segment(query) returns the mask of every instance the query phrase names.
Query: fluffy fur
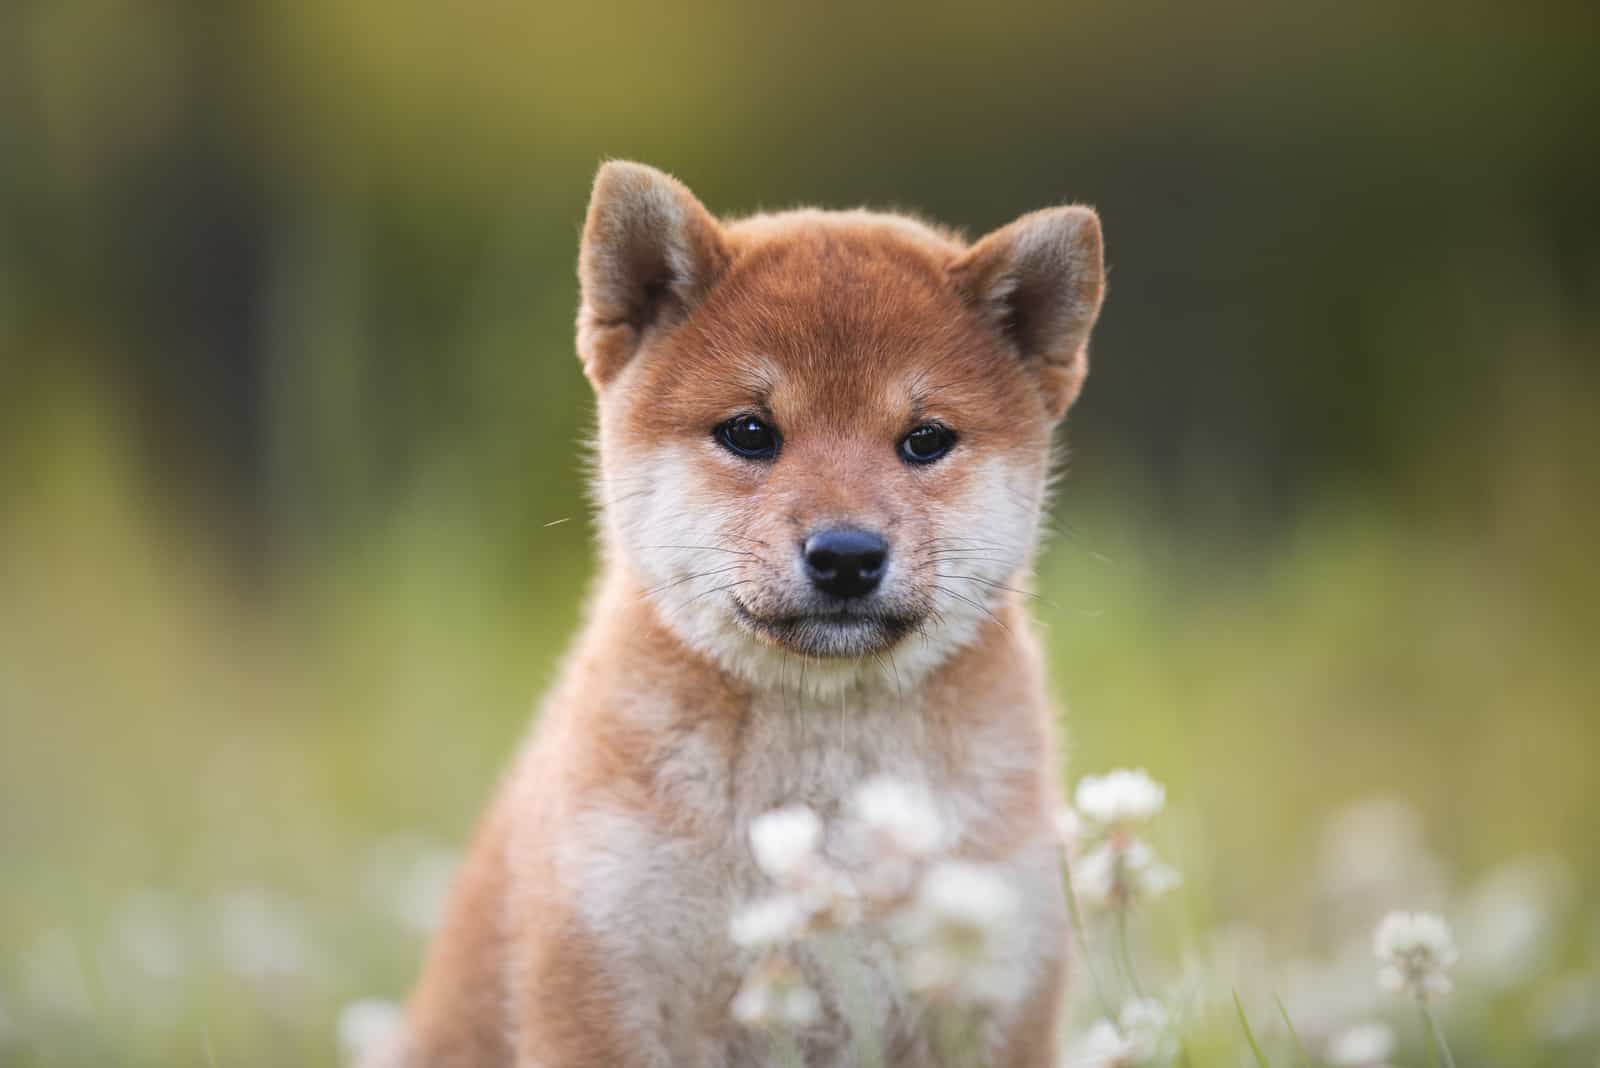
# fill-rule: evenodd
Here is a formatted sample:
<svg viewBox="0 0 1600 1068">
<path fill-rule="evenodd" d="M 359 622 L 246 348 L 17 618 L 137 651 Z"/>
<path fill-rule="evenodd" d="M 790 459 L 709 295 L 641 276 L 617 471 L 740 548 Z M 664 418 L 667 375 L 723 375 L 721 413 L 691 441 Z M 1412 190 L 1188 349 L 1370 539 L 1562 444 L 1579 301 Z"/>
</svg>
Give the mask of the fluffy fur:
<svg viewBox="0 0 1600 1068">
<path fill-rule="evenodd" d="M 408 1012 L 405 1034 L 382 1063 L 409 1066 L 576 1068 L 685 1065 L 731 1068 L 767 1063 L 763 1039 L 731 1023 L 728 1006 L 746 963 L 726 937 L 730 910 L 765 889 L 747 846 L 750 820 L 776 806 L 805 802 L 828 819 L 861 780 L 883 773 L 926 787 L 940 803 L 960 855 L 1006 866 L 1026 894 L 1012 949 L 1017 992 L 984 1033 L 989 1063 L 1011 1066 L 1051 1064 L 1066 952 L 1059 861 L 1051 827 L 1058 765 L 1038 650 L 1021 606 L 1043 505 L 1052 429 L 1077 396 L 1087 370 L 1086 343 L 1104 292 L 1098 219 L 1082 206 L 1034 212 L 969 246 L 951 233 L 899 215 L 801 211 L 719 223 L 679 182 L 647 166 L 609 162 L 596 181 L 580 254 L 579 356 L 599 398 L 597 498 L 605 561 L 586 625 L 525 749 L 483 821 Z M 880 1020 L 890 1064 L 931 1065 L 926 1019 L 906 998 L 878 950 L 864 941 L 852 950 L 877 978 L 847 1012 L 813 961 L 828 1009 L 802 1040 L 808 1065 L 849 1064 L 848 1019 Z M 797 548 L 808 533 L 831 523 L 879 531 L 890 543 L 888 571 L 867 616 L 819 615 Z M 746 412 L 768 420 L 783 436 L 775 461 L 742 459 L 716 443 L 713 427 Z M 895 445 L 913 426 L 937 420 L 959 435 L 949 456 L 923 467 L 902 461 Z"/>
</svg>

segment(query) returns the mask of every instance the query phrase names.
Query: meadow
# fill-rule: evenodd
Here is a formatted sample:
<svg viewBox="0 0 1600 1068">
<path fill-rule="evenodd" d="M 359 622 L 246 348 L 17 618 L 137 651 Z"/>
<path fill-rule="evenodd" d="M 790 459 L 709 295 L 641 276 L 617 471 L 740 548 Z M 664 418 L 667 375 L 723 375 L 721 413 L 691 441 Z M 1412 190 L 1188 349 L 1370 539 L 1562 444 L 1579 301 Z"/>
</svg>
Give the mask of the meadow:
<svg viewBox="0 0 1600 1068">
<path fill-rule="evenodd" d="M 355 1002 L 402 997 L 473 815 L 523 732 L 573 626 L 590 563 L 580 498 L 539 528 L 521 571 L 502 571 L 448 496 L 420 498 L 342 560 L 284 579 L 267 599 L 238 596 L 143 511 L 112 451 L 90 433 L 50 454 L 79 466 L 42 477 L 27 512 L 12 514 L 0 580 L 0 697 L 7 711 L 0 791 L 5 876 L 0 888 L 0 1064 L 340 1064 L 339 1020 Z M 1285 1051 L 1275 997 L 1319 1054 L 1345 1027 L 1387 1019 L 1402 1042 L 1394 1064 L 1426 1064 L 1408 1002 L 1379 993 L 1370 930 L 1389 909 L 1433 909 L 1453 921 L 1462 953 L 1457 991 L 1440 1006 L 1460 1065 L 1592 1065 L 1595 1057 L 1600 951 L 1596 667 L 1571 623 L 1587 601 L 1539 577 L 1568 573 L 1517 542 L 1402 531 L 1369 514 L 1327 511 L 1266 549 L 1239 555 L 1076 500 L 1069 479 L 1041 563 L 1035 609 L 1049 648 L 1068 744 L 1064 784 L 1113 767 L 1143 767 L 1168 786 L 1169 811 L 1150 829 L 1158 850 L 1184 874 L 1180 887 L 1141 911 L 1136 945 L 1151 986 L 1243 997 L 1264 1042 Z M 1222 1030 L 1190 1047 L 1195 1064 L 1238 1064 L 1245 1048 L 1226 1014 Z M 1080 977 L 1072 1019 L 1081 1032 L 1099 1010 Z"/>
</svg>

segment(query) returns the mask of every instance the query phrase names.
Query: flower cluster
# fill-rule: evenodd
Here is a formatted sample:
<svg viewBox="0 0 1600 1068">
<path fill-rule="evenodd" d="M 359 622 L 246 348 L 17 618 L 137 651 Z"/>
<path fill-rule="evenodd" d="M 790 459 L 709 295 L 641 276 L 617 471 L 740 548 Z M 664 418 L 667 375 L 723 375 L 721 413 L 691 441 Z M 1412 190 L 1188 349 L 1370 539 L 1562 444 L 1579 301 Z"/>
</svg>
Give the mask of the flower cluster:
<svg viewBox="0 0 1600 1068">
<path fill-rule="evenodd" d="M 1381 1068 L 1386 1065 L 1395 1047 L 1394 1031 L 1384 1023 L 1370 1021 L 1349 1027 L 1335 1035 L 1327 1046 L 1326 1061 L 1335 1068 Z"/>
<path fill-rule="evenodd" d="M 1070 1044 L 1065 1064 L 1074 1068 L 1149 1068 L 1172 1063 L 1177 1054 L 1176 1035 L 1166 1005 L 1142 993 L 1129 943 L 1128 923 L 1135 906 L 1164 894 L 1180 883 L 1177 871 L 1163 862 L 1137 832 L 1165 808 L 1165 788 L 1141 770 L 1118 770 L 1080 780 L 1074 795 L 1075 806 L 1064 807 L 1057 817 L 1057 829 L 1069 856 L 1076 856 L 1069 867 L 1073 897 L 1096 914 L 1107 914 L 1117 922 L 1122 980 L 1133 996 L 1114 1012 L 1096 972 L 1088 932 L 1079 929 L 1084 967 L 1106 1014 Z"/>
<path fill-rule="evenodd" d="M 1118 769 L 1102 776 L 1089 776 L 1080 781 L 1075 796 L 1078 808 L 1085 816 L 1106 826 L 1142 823 L 1159 814 L 1165 806 L 1165 787 L 1151 779 L 1146 771 Z"/>
<path fill-rule="evenodd" d="M 1379 981 L 1385 989 L 1396 992 L 1407 991 L 1419 997 L 1449 994 L 1453 984 L 1444 971 L 1456 962 L 1458 956 L 1448 924 L 1439 916 L 1427 913 L 1392 912 L 1384 918 L 1374 934 L 1374 951 L 1381 963 Z"/>
<path fill-rule="evenodd" d="M 751 1026 L 768 1026 L 797 1029 L 816 1021 L 821 1016 L 821 1000 L 791 960 L 779 954 L 769 954 L 747 978 L 731 1005 L 732 1016 L 739 1022 Z"/>
<path fill-rule="evenodd" d="M 1058 828 L 1069 846 L 1082 850 L 1073 865 L 1073 887 L 1079 901 L 1088 907 L 1124 910 L 1140 901 L 1152 899 L 1174 888 L 1181 880 L 1176 870 L 1159 859 L 1152 848 L 1135 834 L 1139 826 L 1163 811 L 1166 790 L 1142 770 L 1116 770 L 1102 776 L 1089 776 L 1080 781 L 1075 794 L 1076 811 L 1066 808 L 1058 818 Z"/>
<path fill-rule="evenodd" d="M 1016 889 L 991 867 L 948 860 L 929 869 L 913 901 L 894 916 L 895 932 L 903 951 L 902 975 L 911 991 L 937 999 L 980 1002 L 990 1000 L 1005 990 L 1011 981 L 994 954 L 996 936 L 1020 908 Z"/>
<path fill-rule="evenodd" d="M 1005 994 L 1006 977 L 998 953 L 998 938 L 1014 919 L 1020 902 L 1010 882 L 993 867 L 942 857 L 949 846 L 947 828 L 927 791 L 894 779 L 874 778 L 858 787 L 839 826 L 828 829 L 810 808 L 793 806 L 768 812 L 751 823 L 750 842 L 757 865 L 773 885 L 773 892 L 734 912 L 729 934 L 736 945 L 757 954 L 731 1007 L 735 1018 L 747 1025 L 794 1031 L 819 1017 L 822 1002 L 806 976 L 815 945 L 847 929 L 868 931 L 892 949 L 907 989 L 927 999 L 980 1008 Z"/>
<path fill-rule="evenodd" d="M 1099 1020 L 1073 1044 L 1068 1053 L 1066 1063 L 1069 1068 L 1136 1068 L 1163 1063 L 1175 1055 L 1177 1044 L 1171 1028 L 1169 1014 L 1162 1004 L 1152 999 L 1134 999 L 1124 1006 L 1115 1023 L 1108 1019 Z"/>
</svg>

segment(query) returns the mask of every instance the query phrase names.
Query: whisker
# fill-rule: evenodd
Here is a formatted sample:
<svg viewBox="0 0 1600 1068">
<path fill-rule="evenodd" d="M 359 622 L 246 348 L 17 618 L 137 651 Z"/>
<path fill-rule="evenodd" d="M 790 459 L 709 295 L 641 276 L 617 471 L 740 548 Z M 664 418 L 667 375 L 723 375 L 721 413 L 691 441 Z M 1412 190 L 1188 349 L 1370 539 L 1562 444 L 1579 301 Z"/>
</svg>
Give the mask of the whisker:
<svg viewBox="0 0 1600 1068">
<path fill-rule="evenodd" d="M 757 580 L 752 579 L 743 579 L 715 587 L 697 594 L 684 603 L 686 605 L 706 596 L 722 592 L 741 586 L 751 584 Z"/>
<path fill-rule="evenodd" d="M 1009 628 L 987 606 L 976 600 L 939 584 L 934 584 L 932 587 L 975 607 L 986 614 L 1003 630 L 1009 633 Z"/>
<path fill-rule="evenodd" d="M 894 662 L 892 654 L 888 657 L 887 662 L 881 653 L 874 651 L 872 656 L 880 671 L 886 674 L 892 673 L 895 681 L 897 698 L 903 705 L 904 695 L 901 685 L 897 666 Z"/>
<path fill-rule="evenodd" d="M 756 580 L 746 579 L 716 587 L 702 592 L 675 606 L 664 618 L 671 619 L 684 611 L 695 602 L 704 597 L 731 589 L 741 585 L 746 585 Z"/>
<path fill-rule="evenodd" d="M 695 573 L 644 591 L 642 596 L 649 597 L 655 594 L 693 580 L 725 573 L 735 570 L 743 565 L 739 563 L 732 563 L 721 568 Z"/>
<path fill-rule="evenodd" d="M 661 549 L 709 551 L 723 552 L 731 554 L 749 556 L 758 556 L 754 551 L 731 549 L 716 546 L 702 545 L 646 545 L 639 548 L 652 550 Z"/>
<path fill-rule="evenodd" d="M 891 651 L 887 656 L 889 667 L 894 677 L 896 689 L 897 699 L 903 704 L 905 700 L 904 690 L 896 659 Z"/>
<path fill-rule="evenodd" d="M 936 577 L 977 582 L 989 587 L 1043 600 L 1042 595 L 1034 591 L 1022 589 L 999 582 L 988 580 L 978 576 L 941 573 L 935 572 Z"/>
</svg>

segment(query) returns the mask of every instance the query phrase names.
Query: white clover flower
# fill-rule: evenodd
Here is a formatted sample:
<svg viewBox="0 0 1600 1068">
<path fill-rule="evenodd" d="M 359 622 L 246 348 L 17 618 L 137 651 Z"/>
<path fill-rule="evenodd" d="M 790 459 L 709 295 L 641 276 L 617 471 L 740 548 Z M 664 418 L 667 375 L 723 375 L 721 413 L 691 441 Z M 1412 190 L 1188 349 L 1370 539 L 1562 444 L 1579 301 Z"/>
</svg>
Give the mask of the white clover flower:
<svg viewBox="0 0 1600 1068">
<path fill-rule="evenodd" d="M 990 867 L 961 861 L 946 861 L 930 869 L 910 906 L 897 919 L 897 932 L 902 944 L 902 974 L 909 988 L 920 993 L 963 1002 L 986 1003 L 1003 999 L 1011 993 L 1016 979 L 999 966 L 998 944 L 1021 906 L 1017 890 L 1000 872 Z"/>
<path fill-rule="evenodd" d="M 1135 1064 L 1133 1046 L 1110 1020 L 1099 1019 L 1071 1044 L 1065 1060 L 1066 1068 L 1130 1068 Z"/>
<path fill-rule="evenodd" d="M 1071 870 L 1073 889 L 1080 904 L 1086 907 L 1104 908 L 1112 906 L 1118 899 L 1117 855 L 1109 845 L 1101 845 L 1078 858 L 1074 863 Z"/>
<path fill-rule="evenodd" d="M 1082 819 L 1074 808 L 1069 805 L 1062 805 L 1055 814 L 1054 824 L 1057 837 L 1063 845 L 1071 846 L 1075 843 L 1082 832 Z"/>
<path fill-rule="evenodd" d="M 731 1015 L 741 1024 L 779 1029 L 799 1029 L 814 1022 L 821 1017 L 821 998 L 807 984 L 792 963 L 781 958 L 772 958 L 748 976 L 730 1004 Z"/>
<path fill-rule="evenodd" d="M 931 855 L 944 844 L 945 829 L 933 799 L 927 789 L 885 776 L 879 776 L 868 780 L 857 789 L 852 799 L 852 810 L 860 825 L 876 843 L 909 857 L 919 858 Z"/>
<path fill-rule="evenodd" d="M 1452 983 L 1444 973 L 1458 958 L 1448 924 L 1439 916 L 1428 913 L 1393 912 L 1384 917 L 1374 935 L 1374 952 L 1383 965 L 1379 974 L 1380 985 L 1391 991 L 1408 990 L 1419 996 L 1448 994 Z"/>
<path fill-rule="evenodd" d="M 1128 1062 L 1128 1042 L 1117 1029 L 1117 1025 L 1109 1020 L 1096 1020 L 1090 1028 L 1078 1037 L 1067 1052 L 1067 1068 L 1115 1068 Z"/>
<path fill-rule="evenodd" d="M 1349 1027 L 1335 1035 L 1329 1043 L 1326 1058 L 1329 1064 L 1335 1068 L 1382 1068 L 1395 1049 L 1395 1037 L 1391 1028 L 1380 1022 L 1366 1022 Z"/>
<path fill-rule="evenodd" d="M 360 1064 L 380 1047 L 390 1042 L 400 1033 L 403 1016 L 402 1008 L 393 1002 L 381 999 L 369 998 L 354 1001 L 343 1006 L 339 1013 L 336 1026 L 339 1045 L 347 1064 Z"/>
<path fill-rule="evenodd" d="M 752 821 L 749 831 L 752 846 L 758 866 L 770 877 L 780 882 L 794 882 L 816 861 L 822 828 L 818 817 L 807 806 L 795 805 L 766 812 Z"/>
<path fill-rule="evenodd" d="M 882 775 L 866 781 L 854 792 L 849 806 L 848 841 L 853 860 L 851 875 L 858 892 L 877 907 L 898 905 L 912 892 L 928 860 L 946 845 L 946 827 L 928 789 Z"/>
<path fill-rule="evenodd" d="M 226 893 L 216 902 L 216 917 L 223 962 L 230 972 L 246 979 L 269 980 L 297 976 L 303 979 L 323 969 L 326 961 L 308 934 L 305 910 L 299 903 L 273 892 L 256 889 L 245 889 Z"/>
<path fill-rule="evenodd" d="M 813 915 L 806 902 L 796 895 L 785 894 L 766 898 L 746 905 L 735 912 L 730 921 L 730 936 L 735 944 L 747 948 L 759 948 L 780 945 L 794 940 L 804 933 Z"/>
<path fill-rule="evenodd" d="M 1334 907 L 1353 917 L 1364 917 L 1400 892 L 1416 895 L 1425 901 L 1444 897 L 1451 879 L 1447 866 L 1429 848 L 1422 813 L 1409 801 L 1379 797 L 1362 800 L 1342 808 L 1330 818 L 1323 833 L 1317 865 L 1318 888 Z"/>
<path fill-rule="evenodd" d="M 1119 769 L 1102 776 L 1087 776 L 1079 782 L 1075 795 L 1076 808 L 1087 818 L 1105 826 L 1123 825 L 1145 821 L 1158 814 L 1165 805 L 1165 788 L 1154 780 L 1142 769 L 1134 771 Z"/>
<path fill-rule="evenodd" d="M 923 882 L 915 905 L 925 915 L 941 924 L 952 925 L 987 934 L 993 933 L 1015 917 L 1019 906 L 1018 893 L 1007 878 L 993 867 L 962 861 L 945 861 L 932 868 Z"/>
<path fill-rule="evenodd" d="M 1560 857 L 1527 857 L 1506 863 L 1486 874 L 1456 908 L 1463 950 L 1459 968 L 1471 981 L 1469 985 L 1503 991 L 1521 987 L 1538 975 L 1545 973 L 1554 949 L 1559 922 L 1572 897 L 1573 879 L 1569 866 Z"/>
<path fill-rule="evenodd" d="M 1171 1051 L 1173 1043 L 1170 1027 L 1170 1017 L 1164 1005 L 1154 999 L 1144 998 L 1130 1001 L 1124 1005 L 1118 1019 L 1119 1030 L 1128 1046 L 1130 1063 L 1143 1063 L 1158 1060 Z"/>
<path fill-rule="evenodd" d="M 1080 902 L 1087 907 L 1122 908 L 1161 896 L 1181 883 L 1181 877 L 1177 870 L 1159 860 L 1151 847 L 1139 839 L 1103 842 L 1078 859 L 1072 866 L 1073 889 Z"/>
<path fill-rule="evenodd" d="M 1069 1046 L 1063 1068 L 1143 1068 L 1166 1062 L 1175 1051 L 1176 1045 L 1170 1031 L 1168 1013 L 1161 1004 L 1150 999 L 1137 999 L 1124 1006 L 1117 1023 L 1104 1019 L 1099 1020 Z"/>
<path fill-rule="evenodd" d="M 376 905 L 402 925 L 420 934 L 430 934 L 437 930 L 443 918 L 450 889 L 454 882 L 460 859 L 457 851 L 419 834 L 402 832 L 386 836 L 375 843 L 368 852 L 364 865 L 364 882 L 366 891 Z"/>
<path fill-rule="evenodd" d="M 164 891 L 138 890 L 127 895 L 119 905 L 113 919 L 113 939 L 122 956 L 145 977 L 155 979 L 176 979 L 187 973 L 190 967 L 187 925 L 181 903 Z"/>
</svg>

